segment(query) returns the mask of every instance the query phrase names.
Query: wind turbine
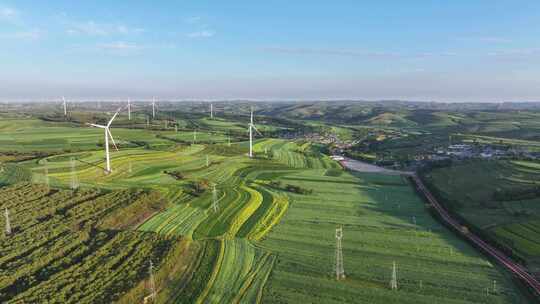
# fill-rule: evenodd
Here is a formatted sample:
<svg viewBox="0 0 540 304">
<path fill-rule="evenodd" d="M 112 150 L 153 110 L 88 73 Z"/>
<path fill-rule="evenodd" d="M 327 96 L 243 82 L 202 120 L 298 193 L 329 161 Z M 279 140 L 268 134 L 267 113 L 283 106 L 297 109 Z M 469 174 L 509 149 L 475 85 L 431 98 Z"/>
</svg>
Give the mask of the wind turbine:
<svg viewBox="0 0 540 304">
<path fill-rule="evenodd" d="M 255 126 L 253 122 L 253 107 L 251 107 L 251 111 L 250 122 L 248 125 L 249 135 L 249 157 L 252 158 L 253 156 L 253 130 L 254 130 L 259 134 L 262 136 L 262 135 L 259 131 Z"/>
<path fill-rule="evenodd" d="M 156 102 L 155 97 L 153 97 L 152 104 L 152 117 L 154 120 L 155 116 L 155 108 Z"/>
<path fill-rule="evenodd" d="M 128 120 L 131 120 L 131 102 L 129 97 L 128 100 L 127 106 L 128 112 Z"/>
<path fill-rule="evenodd" d="M 214 116 L 213 113 L 213 105 L 214 104 L 210 103 L 210 117 L 212 120 Z"/>
<path fill-rule="evenodd" d="M 64 112 L 64 116 L 67 117 L 67 105 L 66 101 L 64 97 L 62 97 L 63 105 Z"/>
<path fill-rule="evenodd" d="M 106 170 L 107 174 L 112 172 L 110 164 L 109 142 L 109 136 L 116 150 L 118 151 L 117 147 L 110 131 L 110 127 L 112 123 L 115 118 L 119 113 L 121 109 L 122 108 L 119 108 L 109 121 L 107 125 L 106 126 L 97 124 L 91 124 L 87 123 L 87 125 L 91 125 L 90 126 L 104 129 L 105 142 L 106 164 Z"/>
</svg>

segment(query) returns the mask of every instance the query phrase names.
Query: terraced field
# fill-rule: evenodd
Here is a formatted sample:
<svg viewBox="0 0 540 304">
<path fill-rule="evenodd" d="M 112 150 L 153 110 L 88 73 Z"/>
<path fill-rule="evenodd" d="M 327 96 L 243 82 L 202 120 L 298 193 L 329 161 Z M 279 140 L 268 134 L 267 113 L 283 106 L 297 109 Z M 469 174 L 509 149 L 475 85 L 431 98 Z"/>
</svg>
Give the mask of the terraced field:
<svg viewBox="0 0 540 304">
<path fill-rule="evenodd" d="M 42 152 L 58 152 L 100 149 L 97 144 L 103 142 L 103 132 L 99 129 L 87 127 L 80 127 L 71 123 L 46 122 L 39 120 L 16 120 L 4 119 L 0 125 L 0 152 L 6 151 L 29 152 L 39 151 Z M 170 140 L 163 139 L 155 136 L 160 132 L 154 132 L 142 129 L 113 128 L 111 131 L 118 145 L 136 146 L 133 142 L 144 142 L 154 146 L 163 146 L 167 147 L 173 144 Z M 191 132 L 184 132 L 185 136 L 191 136 Z"/>
<path fill-rule="evenodd" d="M 9 186 L 0 189 L 0 206 L 10 208 L 16 233 L 12 237 L 1 239 L 0 301 L 51 302 L 99 302 L 140 303 L 148 294 L 148 260 L 154 261 L 158 303 L 351 303 L 355 302 L 388 303 L 524 303 L 511 281 L 498 269 L 432 219 L 408 183 L 401 178 L 367 174 L 353 175 L 342 170 L 340 165 L 321 153 L 321 147 L 315 144 L 274 139 L 257 139 L 254 159 L 246 157 L 246 143 L 189 144 L 190 135 L 167 131 L 125 130 L 145 133 L 156 145 L 127 145 L 112 154 L 113 173 L 105 175 L 103 150 L 88 147 L 81 151 L 45 156 L 3 166 L 0 182 Z M 346 280 L 336 281 L 333 274 L 334 230 L 343 225 Z M 398 292 L 388 289 L 393 261 L 398 265 Z M 73 180 L 77 181 L 79 189 L 70 191 Z M 64 144 L 58 143 L 49 147 L 53 151 Z M 162 136 L 176 136 L 175 141 Z"/>
</svg>

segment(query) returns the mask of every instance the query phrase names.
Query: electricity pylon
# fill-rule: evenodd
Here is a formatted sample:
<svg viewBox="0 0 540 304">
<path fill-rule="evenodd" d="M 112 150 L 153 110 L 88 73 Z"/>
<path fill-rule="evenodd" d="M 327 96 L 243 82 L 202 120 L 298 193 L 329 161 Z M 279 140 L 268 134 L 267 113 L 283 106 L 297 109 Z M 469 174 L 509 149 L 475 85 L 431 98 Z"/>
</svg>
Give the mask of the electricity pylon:
<svg viewBox="0 0 540 304">
<path fill-rule="evenodd" d="M 75 159 L 72 157 L 70 161 L 71 169 L 71 189 L 74 190 L 78 188 L 79 186 L 78 178 L 76 172 L 76 166 Z"/>
<path fill-rule="evenodd" d="M 338 280 L 345 279 L 344 267 L 343 263 L 342 244 L 342 238 L 343 236 L 342 227 L 340 227 L 336 229 L 336 263 L 335 267 L 336 271 L 336 279 Z"/>
<path fill-rule="evenodd" d="M 6 206 L 5 211 L 5 233 L 6 235 L 10 235 L 12 231 L 11 228 L 9 216 L 9 212 Z"/>
<path fill-rule="evenodd" d="M 392 274 L 392 278 L 390 282 L 390 286 L 391 290 L 397 290 L 398 287 L 397 282 L 397 273 L 396 264 L 394 260 L 393 265 Z"/>
<path fill-rule="evenodd" d="M 150 261 L 149 271 L 150 277 L 150 289 L 151 293 L 150 296 L 153 302 L 154 300 L 155 302 L 156 297 L 155 282 L 153 272 L 153 264 L 151 260 Z"/>
<path fill-rule="evenodd" d="M 212 193 L 213 202 L 212 207 L 213 207 L 213 211 L 216 212 L 218 211 L 218 206 L 217 193 L 216 186 L 214 183 Z"/>
<path fill-rule="evenodd" d="M 49 190 L 50 186 L 49 182 L 48 165 L 48 163 L 45 159 L 45 165 L 44 172 L 45 176 L 44 176 L 46 187 L 47 185 L 47 190 Z"/>
</svg>

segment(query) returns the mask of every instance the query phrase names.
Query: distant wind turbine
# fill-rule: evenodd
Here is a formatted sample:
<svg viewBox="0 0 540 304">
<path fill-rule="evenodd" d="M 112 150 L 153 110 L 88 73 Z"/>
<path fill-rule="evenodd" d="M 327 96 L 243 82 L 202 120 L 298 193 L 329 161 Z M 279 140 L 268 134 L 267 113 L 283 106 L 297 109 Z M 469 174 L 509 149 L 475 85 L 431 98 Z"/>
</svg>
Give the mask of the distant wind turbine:
<svg viewBox="0 0 540 304">
<path fill-rule="evenodd" d="M 153 97 L 152 104 L 152 116 L 153 120 L 155 118 L 155 114 L 156 102 L 155 97 Z"/>
<path fill-rule="evenodd" d="M 122 108 L 119 108 L 109 121 L 107 125 L 106 126 L 102 125 L 94 124 L 86 124 L 95 127 L 104 129 L 105 141 L 106 164 L 106 170 L 107 174 L 112 172 L 110 163 L 109 142 L 109 136 L 116 150 L 118 151 L 117 145 L 116 145 L 113 137 L 110 131 L 110 127 L 112 123 L 115 118 L 119 113 L 121 109 Z"/>
<path fill-rule="evenodd" d="M 127 106 L 128 112 L 128 120 L 131 120 L 131 102 L 129 97 L 128 100 Z"/>
<path fill-rule="evenodd" d="M 262 135 L 259 131 L 255 126 L 253 122 L 253 107 L 251 107 L 251 111 L 250 122 L 248 125 L 249 135 L 249 157 L 252 158 L 253 156 L 253 130 L 254 130 L 259 134 L 262 136 Z"/>
<path fill-rule="evenodd" d="M 210 117 L 212 120 L 214 116 L 213 113 L 213 105 L 214 104 L 210 103 Z"/>
<path fill-rule="evenodd" d="M 68 117 L 67 116 L 67 105 L 66 100 L 63 96 L 62 98 L 63 102 L 64 116 Z"/>
</svg>

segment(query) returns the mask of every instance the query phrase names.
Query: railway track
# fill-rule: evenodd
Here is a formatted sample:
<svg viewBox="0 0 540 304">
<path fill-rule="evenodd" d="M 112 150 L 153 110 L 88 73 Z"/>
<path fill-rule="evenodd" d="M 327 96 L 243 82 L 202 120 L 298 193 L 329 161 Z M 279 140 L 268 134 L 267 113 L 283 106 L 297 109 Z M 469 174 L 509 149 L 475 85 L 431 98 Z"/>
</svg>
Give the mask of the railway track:
<svg viewBox="0 0 540 304">
<path fill-rule="evenodd" d="M 412 178 L 417 187 L 423 194 L 431 205 L 446 223 L 453 227 L 457 232 L 469 240 L 483 250 L 486 254 L 490 256 L 511 272 L 529 287 L 533 291 L 536 298 L 540 300 L 540 282 L 521 265 L 515 262 L 499 250 L 490 245 L 469 231 L 465 231 L 462 226 L 457 220 L 453 219 L 450 215 L 439 203 L 426 187 L 417 175 L 411 175 Z"/>
</svg>

